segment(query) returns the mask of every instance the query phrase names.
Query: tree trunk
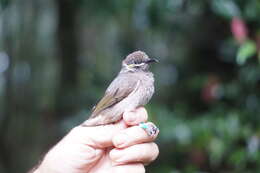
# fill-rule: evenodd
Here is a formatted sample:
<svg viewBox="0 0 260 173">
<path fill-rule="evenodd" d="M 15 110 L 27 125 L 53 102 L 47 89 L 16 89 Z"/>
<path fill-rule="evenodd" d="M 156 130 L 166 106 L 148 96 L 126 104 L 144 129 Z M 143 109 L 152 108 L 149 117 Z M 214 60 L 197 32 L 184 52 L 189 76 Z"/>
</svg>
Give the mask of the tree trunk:
<svg viewBox="0 0 260 173">
<path fill-rule="evenodd" d="M 73 105 L 76 94 L 78 82 L 78 73 L 77 75 L 78 67 L 78 50 L 77 29 L 76 25 L 77 7 L 77 2 L 70 0 L 57 0 L 58 16 L 57 38 L 58 50 L 58 58 L 60 66 L 60 75 L 58 83 L 56 99 L 56 118 L 61 119 L 65 117 L 74 113 L 75 111 L 75 105 Z"/>
<path fill-rule="evenodd" d="M 4 99 L 5 97 L 3 108 L 4 109 L 2 113 L 3 113 L 0 123 L 0 158 L 2 166 L 4 170 L 4 172 L 12 172 L 13 168 L 12 167 L 12 162 L 11 158 L 12 154 L 12 150 L 6 141 L 8 130 L 8 129 L 12 116 L 14 116 L 13 113 L 14 108 L 13 107 L 13 90 L 12 79 L 13 63 L 14 65 L 13 58 L 13 49 L 12 44 L 13 46 L 13 40 L 9 30 L 10 25 L 9 24 L 9 20 L 7 16 L 8 14 L 7 12 L 3 18 L 3 31 L 4 40 L 3 38 L 5 52 L 8 56 L 9 60 L 9 66 L 5 73 L 6 84 L 5 85 L 5 92 Z"/>
</svg>

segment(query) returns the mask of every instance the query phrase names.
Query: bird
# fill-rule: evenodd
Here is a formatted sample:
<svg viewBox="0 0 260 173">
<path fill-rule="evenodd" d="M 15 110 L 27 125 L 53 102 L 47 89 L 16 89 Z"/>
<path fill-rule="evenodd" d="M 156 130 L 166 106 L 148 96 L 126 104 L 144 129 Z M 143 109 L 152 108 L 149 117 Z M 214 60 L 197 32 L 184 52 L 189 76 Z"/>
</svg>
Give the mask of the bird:
<svg viewBox="0 0 260 173">
<path fill-rule="evenodd" d="M 93 107 L 92 112 L 90 116 L 81 126 L 95 126 L 111 124 L 116 122 L 123 118 L 121 117 L 125 111 L 132 111 L 138 107 L 146 105 L 154 94 L 154 77 L 153 73 L 149 71 L 149 67 L 151 63 L 158 62 L 158 60 L 154 58 L 150 58 L 145 52 L 141 51 L 135 51 L 130 54 L 122 61 L 121 70 L 115 78 L 110 84 L 106 90 L 104 95 L 98 103 Z"/>
</svg>

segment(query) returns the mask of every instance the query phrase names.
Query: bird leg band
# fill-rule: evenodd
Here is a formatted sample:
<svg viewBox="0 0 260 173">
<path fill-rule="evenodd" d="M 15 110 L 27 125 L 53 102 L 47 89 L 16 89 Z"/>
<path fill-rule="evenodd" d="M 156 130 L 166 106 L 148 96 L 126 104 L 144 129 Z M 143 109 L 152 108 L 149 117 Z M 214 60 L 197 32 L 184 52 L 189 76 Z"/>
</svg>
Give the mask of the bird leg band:
<svg viewBox="0 0 260 173">
<path fill-rule="evenodd" d="M 159 132 L 159 128 L 158 128 L 152 123 L 151 122 L 145 123 L 143 123 L 143 122 L 139 124 L 139 128 L 140 127 L 145 130 L 148 135 L 150 136 L 154 136 Z"/>
</svg>

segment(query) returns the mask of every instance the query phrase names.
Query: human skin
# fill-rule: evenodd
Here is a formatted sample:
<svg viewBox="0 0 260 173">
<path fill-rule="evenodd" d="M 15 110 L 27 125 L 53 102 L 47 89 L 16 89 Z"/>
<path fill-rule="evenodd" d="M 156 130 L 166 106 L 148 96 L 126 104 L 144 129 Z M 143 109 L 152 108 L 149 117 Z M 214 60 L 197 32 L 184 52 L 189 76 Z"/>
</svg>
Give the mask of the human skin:
<svg viewBox="0 0 260 173">
<path fill-rule="evenodd" d="M 142 107 L 141 107 L 131 112 L 125 112 L 123 115 L 123 120 L 115 124 L 107 125 L 103 126 L 87 127 L 78 126 L 74 128 L 56 145 L 48 152 L 39 166 L 33 173 L 120 173 L 144 173 L 145 171 L 144 165 L 148 164 L 156 159 L 159 153 L 157 145 L 153 142 L 158 134 L 150 136 L 141 128 L 137 125 L 142 122 L 146 122 L 148 117 L 146 110 Z"/>
</svg>

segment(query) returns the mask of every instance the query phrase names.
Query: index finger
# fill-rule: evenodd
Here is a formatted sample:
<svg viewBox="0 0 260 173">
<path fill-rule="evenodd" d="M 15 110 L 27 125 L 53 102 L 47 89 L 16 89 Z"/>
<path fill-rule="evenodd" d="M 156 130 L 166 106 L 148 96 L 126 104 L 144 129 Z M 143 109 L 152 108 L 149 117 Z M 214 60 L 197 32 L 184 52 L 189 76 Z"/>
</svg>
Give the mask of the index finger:
<svg viewBox="0 0 260 173">
<path fill-rule="evenodd" d="M 116 133 L 117 134 L 119 132 L 123 129 L 127 128 L 126 124 L 122 120 L 114 124 L 102 125 L 98 126 L 88 127 L 78 126 L 72 129 L 71 132 L 62 140 L 78 142 L 90 146 L 94 148 L 104 148 L 112 146 L 112 139 Z"/>
<path fill-rule="evenodd" d="M 120 131 L 119 133 L 114 136 L 112 140 L 115 147 L 118 148 L 125 148 L 136 144 L 152 142 L 153 141 L 157 138 L 159 131 L 159 130 L 153 135 L 152 136 L 148 135 L 146 131 L 139 126 L 134 126 L 130 127 Z"/>
</svg>

